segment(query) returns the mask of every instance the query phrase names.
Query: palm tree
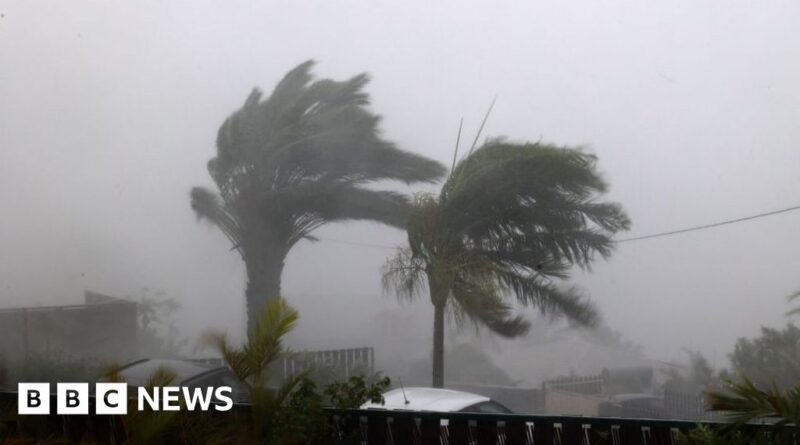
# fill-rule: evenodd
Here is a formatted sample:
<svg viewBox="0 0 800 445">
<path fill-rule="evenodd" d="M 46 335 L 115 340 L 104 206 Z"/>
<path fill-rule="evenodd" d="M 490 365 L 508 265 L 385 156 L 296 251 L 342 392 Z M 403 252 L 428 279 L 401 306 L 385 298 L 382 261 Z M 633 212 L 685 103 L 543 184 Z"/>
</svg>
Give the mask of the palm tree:
<svg viewBox="0 0 800 445">
<path fill-rule="evenodd" d="M 458 322 L 470 320 L 508 338 L 527 333 L 530 324 L 515 312 L 505 296 L 513 293 L 520 304 L 536 306 L 543 313 L 555 316 L 563 315 L 575 323 L 589 325 L 595 322 L 597 315 L 593 307 L 575 287 L 560 287 L 552 280 L 567 278 L 572 265 L 588 267 L 595 253 L 608 258 L 614 246 L 610 235 L 629 227 L 629 220 L 618 204 L 597 201 L 598 195 L 606 191 L 607 186 L 595 169 L 596 157 L 578 150 L 543 144 L 516 144 L 497 139 L 489 141 L 458 163 L 437 196 L 429 194 L 417 195 L 407 226 L 409 246 L 387 262 L 384 268 L 384 288 L 403 298 L 413 299 L 427 291 L 434 307 L 433 385 L 440 388 L 444 382 L 444 315 L 449 310 Z"/>
<path fill-rule="evenodd" d="M 208 162 L 208 170 L 220 193 L 199 186 L 191 190 L 191 206 L 199 218 L 210 221 L 224 233 L 244 260 L 247 274 L 246 294 L 249 330 L 253 326 L 267 300 L 281 296 L 281 276 L 286 257 L 293 246 L 302 239 L 314 240 L 310 233 L 328 222 L 363 219 L 372 220 L 403 228 L 410 203 L 406 197 L 395 192 L 375 190 L 364 185 L 383 180 L 398 180 L 406 183 L 435 181 L 446 171 L 438 162 L 402 150 L 380 137 L 378 126 L 380 118 L 368 110 L 369 97 L 363 90 L 369 79 L 364 73 L 345 81 L 314 80 L 309 72 L 314 62 L 308 61 L 291 70 L 275 88 L 270 97 L 262 100 L 262 92 L 254 89 L 241 108 L 230 116 L 219 129 L 217 140 L 217 155 Z"/>
<path fill-rule="evenodd" d="M 740 381 L 725 380 L 723 389 L 710 391 L 706 393 L 710 410 L 722 412 L 727 420 L 734 426 L 741 426 L 751 422 L 762 420 L 771 421 L 773 427 L 777 429 L 790 425 L 793 429 L 800 425 L 800 384 L 782 391 L 774 384 L 767 389 L 758 388 L 748 377 L 743 375 Z"/>
<path fill-rule="evenodd" d="M 280 358 L 289 354 L 283 344 L 285 337 L 295 326 L 299 318 L 299 313 L 282 299 L 272 299 L 266 304 L 253 328 L 248 334 L 247 340 L 243 346 L 235 347 L 230 344 L 225 334 L 216 332 L 207 332 L 202 342 L 216 349 L 228 366 L 248 391 L 247 397 L 252 407 L 250 422 L 251 434 L 257 438 L 267 438 L 276 435 L 275 422 L 285 404 L 289 401 L 291 395 L 305 379 L 306 373 L 295 374 L 286 379 L 276 389 L 268 386 L 270 367 Z"/>
</svg>

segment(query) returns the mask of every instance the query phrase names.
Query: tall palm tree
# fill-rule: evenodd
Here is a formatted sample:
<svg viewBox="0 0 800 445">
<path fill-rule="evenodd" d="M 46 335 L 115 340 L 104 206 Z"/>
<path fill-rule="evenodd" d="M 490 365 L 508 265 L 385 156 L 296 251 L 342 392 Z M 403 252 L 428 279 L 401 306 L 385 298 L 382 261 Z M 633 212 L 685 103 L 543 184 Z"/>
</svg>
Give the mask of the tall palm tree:
<svg viewBox="0 0 800 445">
<path fill-rule="evenodd" d="M 313 62 L 308 61 L 291 70 L 265 100 L 258 89 L 253 90 L 241 108 L 230 116 L 219 129 L 217 140 L 217 155 L 208 162 L 208 170 L 220 193 L 199 186 L 191 190 L 191 205 L 199 218 L 210 221 L 226 235 L 245 262 L 247 277 L 246 295 L 248 314 L 248 328 L 252 329 L 261 310 L 268 300 L 281 296 L 281 276 L 286 257 L 293 246 L 302 239 L 314 240 L 310 233 L 322 225 L 335 221 L 359 219 L 372 220 L 403 228 L 409 206 L 408 199 L 399 193 L 363 187 L 368 184 L 383 180 L 398 180 L 406 183 L 435 181 L 446 171 L 438 162 L 402 150 L 380 137 L 378 125 L 380 118 L 368 110 L 369 97 L 363 90 L 369 79 L 364 73 L 345 81 L 314 80 L 310 72 Z"/>
<path fill-rule="evenodd" d="M 384 288 L 396 293 L 398 297 L 412 299 L 428 291 L 434 310 L 433 385 L 440 388 L 444 382 L 444 315 L 449 310 L 457 321 L 470 320 L 508 338 L 527 333 L 530 324 L 514 311 L 506 296 L 512 293 L 522 305 L 532 305 L 545 314 L 566 316 L 572 322 L 589 325 L 595 322 L 597 315 L 593 307 L 575 287 L 560 287 L 553 280 L 567 278 L 572 265 L 588 267 L 595 253 L 607 258 L 614 247 L 610 236 L 629 227 L 629 221 L 619 204 L 598 202 L 598 196 L 606 191 L 606 184 L 595 169 L 596 157 L 578 150 L 542 144 L 516 144 L 497 139 L 489 141 L 458 163 L 437 196 L 429 194 L 418 194 L 407 227 L 409 246 L 387 262 L 384 269 Z"/>
</svg>

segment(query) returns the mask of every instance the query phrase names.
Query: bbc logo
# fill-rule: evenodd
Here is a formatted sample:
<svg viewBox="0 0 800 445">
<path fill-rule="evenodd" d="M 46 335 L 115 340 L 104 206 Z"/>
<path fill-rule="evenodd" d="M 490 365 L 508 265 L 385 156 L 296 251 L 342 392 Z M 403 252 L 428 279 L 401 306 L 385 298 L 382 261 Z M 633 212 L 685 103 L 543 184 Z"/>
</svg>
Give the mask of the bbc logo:
<svg viewBox="0 0 800 445">
<path fill-rule="evenodd" d="M 89 383 L 57 383 L 56 388 L 56 413 L 60 415 L 89 415 Z M 50 383 L 18 383 L 18 415 L 48 415 L 51 411 Z M 128 386 L 124 383 L 96 383 L 95 388 L 95 414 L 108 415 L 122 415 L 127 414 L 127 396 Z"/>
</svg>

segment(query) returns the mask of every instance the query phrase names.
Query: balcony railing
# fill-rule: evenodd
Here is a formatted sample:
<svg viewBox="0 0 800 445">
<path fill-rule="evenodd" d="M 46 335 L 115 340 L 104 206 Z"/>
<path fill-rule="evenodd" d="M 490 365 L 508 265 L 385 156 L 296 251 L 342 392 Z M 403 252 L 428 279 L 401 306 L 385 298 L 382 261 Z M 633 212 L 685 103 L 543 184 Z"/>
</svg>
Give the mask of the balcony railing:
<svg viewBox="0 0 800 445">
<path fill-rule="evenodd" d="M 700 425 L 720 425 L 712 422 L 697 422 L 655 419 L 637 419 L 567 416 L 549 416 L 497 414 L 420 412 L 412 411 L 361 410 L 345 410 L 325 409 L 332 427 L 332 437 L 325 444 L 340 444 L 339 438 L 355 439 L 359 445 L 579 445 L 607 444 L 612 445 L 647 445 L 676 444 L 681 433 L 685 434 Z M 62 434 L 66 437 L 80 437 L 88 430 L 113 440 L 120 431 L 120 424 L 115 416 L 62 416 L 53 414 L 46 416 L 36 416 L 41 428 L 49 428 L 55 434 Z M 13 422 L 17 401 L 17 393 L 0 393 L 0 432 L 10 429 L 1 422 Z M 216 413 L 212 410 L 206 415 L 219 416 L 247 414 L 250 405 L 241 404 L 234 407 L 235 413 Z M 754 434 L 765 430 L 766 425 L 749 424 L 744 427 L 745 433 Z M 93 412 L 95 401 L 91 400 L 89 413 Z M 50 407 L 56 407 L 56 400 L 52 399 Z"/>
</svg>

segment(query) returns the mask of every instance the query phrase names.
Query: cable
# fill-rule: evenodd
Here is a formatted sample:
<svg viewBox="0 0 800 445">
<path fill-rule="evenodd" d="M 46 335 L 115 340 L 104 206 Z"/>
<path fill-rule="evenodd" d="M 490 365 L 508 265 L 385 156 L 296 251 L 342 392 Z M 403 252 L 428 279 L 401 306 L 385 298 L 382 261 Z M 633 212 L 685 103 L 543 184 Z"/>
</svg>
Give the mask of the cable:
<svg viewBox="0 0 800 445">
<path fill-rule="evenodd" d="M 719 222 L 670 231 L 616 240 L 617 243 L 621 243 L 641 240 L 667 236 L 717 227 L 751 220 L 771 216 L 778 214 L 785 213 L 797 210 L 800 210 L 800 206 L 796 206 L 773 211 Z"/>
<path fill-rule="evenodd" d="M 786 208 L 748 216 L 714 223 L 674 230 L 628 238 L 614 240 L 618 243 L 622 243 L 668 236 L 718 227 L 775 215 L 800 210 L 800 205 Z M 371 248 L 397 250 L 399 246 L 392 246 L 376 244 L 357 242 L 331 238 L 318 238 L 321 240 L 329 241 L 338 243 Z"/>
</svg>

